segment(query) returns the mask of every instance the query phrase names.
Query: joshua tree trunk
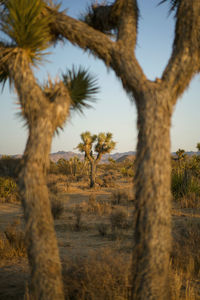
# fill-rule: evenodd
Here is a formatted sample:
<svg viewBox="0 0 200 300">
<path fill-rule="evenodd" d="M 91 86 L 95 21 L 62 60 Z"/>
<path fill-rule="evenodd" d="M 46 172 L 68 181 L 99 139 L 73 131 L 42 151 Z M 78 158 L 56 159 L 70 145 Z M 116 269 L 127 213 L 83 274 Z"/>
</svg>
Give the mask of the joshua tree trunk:
<svg viewBox="0 0 200 300">
<path fill-rule="evenodd" d="M 96 175 L 96 162 L 94 161 L 91 162 L 90 160 L 90 188 L 91 188 L 95 187 Z"/>
<path fill-rule="evenodd" d="M 170 182 L 171 174 L 170 151 L 170 130 L 171 108 L 169 105 L 169 98 L 168 93 L 154 92 L 151 91 L 142 96 L 138 102 L 138 143 L 137 148 L 135 185 L 136 191 L 136 203 L 135 226 L 135 231 L 134 235 L 135 243 L 133 254 L 133 284 L 132 286 L 133 290 L 132 299 L 137 300 L 150 300 L 167 299 L 166 283 L 168 271 L 169 257 L 171 242 L 171 234 L 170 230 L 171 226 L 170 203 Z"/>
<path fill-rule="evenodd" d="M 29 136 L 25 151 L 23 158 L 22 168 L 19 177 L 19 185 L 24 211 L 26 227 L 26 239 L 28 243 L 28 255 L 31 272 L 30 293 L 31 299 L 38 300 L 60 300 L 64 299 L 61 266 L 57 242 L 46 183 L 46 171 L 49 165 L 49 154 L 53 135 L 56 129 L 62 125 L 68 115 L 70 104 L 70 98 L 68 92 L 62 83 L 58 83 L 54 85 L 50 84 L 50 87 L 44 92 L 37 83 L 25 55 L 22 50 L 21 57 L 19 54 L 17 63 L 10 62 L 9 67 L 19 98 L 23 115 L 26 119 L 29 130 Z M 52 95 L 51 100 L 47 97 Z"/>
<path fill-rule="evenodd" d="M 57 241 L 54 228 L 54 222 L 52 217 L 51 210 L 46 183 L 46 169 L 48 165 L 50 148 L 53 134 L 54 131 L 51 122 L 47 119 L 41 118 L 31 127 L 23 161 L 23 167 L 20 176 L 20 187 L 24 209 L 26 225 L 26 236 L 28 244 L 28 255 L 31 268 L 31 276 L 30 291 L 31 299 L 64 299 L 63 292 L 61 269 Z"/>
</svg>

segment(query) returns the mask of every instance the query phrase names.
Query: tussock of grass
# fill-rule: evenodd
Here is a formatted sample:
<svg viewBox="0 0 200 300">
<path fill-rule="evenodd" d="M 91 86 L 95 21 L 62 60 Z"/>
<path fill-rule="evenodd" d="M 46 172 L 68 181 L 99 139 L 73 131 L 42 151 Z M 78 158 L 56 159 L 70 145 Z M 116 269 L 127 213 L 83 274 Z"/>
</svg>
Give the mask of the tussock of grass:
<svg viewBox="0 0 200 300">
<path fill-rule="evenodd" d="M 103 300 L 101 299 L 110 300 L 123 300 L 127 299 L 130 292 L 129 283 L 128 276 L 129 278 L 129 271 L 130 261 L 126 260 L 123 256 L 117 253 L 113 253 L 111 250 L 106 249 L 95 252 L 90 252 L 87 258 L 76 258 L 72 261 L 65 261 L 63 268 L 64 287 L 67 295 L 68 294 L 67 300 L 84 300 L 88 299 L 93 300 Z"/>
<path fill-rule="evenodd" d="M 58 198 L 59 197 L 53 194 L 50 195 L 51 211 L 54 219 L 58 219 L 63 215 L 64 211 L 64 205 L 62 200 Z"/>
<path fill-rule="evenodd" d="M 26 256 L 26 248 L 25 241 L 24 232 L 18 228 L 19 223 L 17 220 L 7 227 L 5 231 L 0 233 L 0 256 L 1 260 L 5 259 L 9 259 L 13 258 Z"/>
</svg>

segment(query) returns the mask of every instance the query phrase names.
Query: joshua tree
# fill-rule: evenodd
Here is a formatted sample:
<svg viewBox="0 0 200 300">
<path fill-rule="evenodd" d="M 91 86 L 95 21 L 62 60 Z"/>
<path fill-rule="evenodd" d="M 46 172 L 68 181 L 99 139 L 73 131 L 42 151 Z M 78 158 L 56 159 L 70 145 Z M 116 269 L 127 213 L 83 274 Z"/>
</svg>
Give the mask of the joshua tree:
<svg viewBox="0 0 200 300">
<path fill-rule="evenodd" d="M 198 151 L 200 151 L 200 143 L 197 143 L 197 147 L 196 145 Z"/>
<path fill-rule="evenodd" d="M 168 297 L 166 292 L 169 264 L 169 257 L 171 246 L 171 218 L 170 211 L 171 205 L 170 178 L 171 174 L 170 151 L 170 134 L 171 118 L 176 102 L 188 86 L 191 80 L 200 70 L 200 40 L 199 36 L 200 20 L 200 1 L 194 0 L 161 0 L 171 4 L 171 11 L 175 12 L 176 21 L 173 48 L 171 56 L 163 72 L 162 76 L 154 81 L 149 80 L 144 73 L 135 55 L 135 48 L 137 39 L 139 11 L 137 0 L 116 0 L 108 3 L 98 4 L 98 2 L 90 7 L 82 21 L 73 18 L 64 13 L 47 8 L 47 12 L 55 17 L 50 24 L 51 32 L 55 39 L 64 38 L 85 50 L 89 50 L 93 54 L 105 62 L 106 66 L 113 69 L 121 81 L 124 88 L 135 101 L 138 114 L 138 139 L 136 161 L 135 181 L 136 201 L 135 227 L 132 272 L 132 300 L 161 299 Z"/>
<path fill-rule="evenodd" d="M 181 149 L 178 149 L 176 152 L 176 154 L 178 158 L 179 161 L 183 160 L 186 156 L 185 150 Z"/>
<path fill-rule="evenodd" d="M 8 0 L 3 2 L 3 7 L 1 21 L 1 29 L 9 38 L 8 43 L 0 42 L 0 79 L 3 85 L 8 78 L 13 85 L 17 93 L 21 109 L 21 113 L 26 122 L 29 132 L 28 139 L 22 162 L 21 170 L 19 176 L 19 185 L 23 203 L 26 226 L 26 237 L 28 244 L 28 256 L 30 265 L 31 273 L 30 291 L 31 299 L 64 299 L 60 262 L 57 243 L 46 183 L 46 171 L 49 165 L 49 153 L 53 135 L 58 129 L 62 127 L 66 119 L 70 113 L 70 109 L 77 109 L 81 111 L 84 107 L 88 105 L 86 101 L 91 100 L 93 95 L 97 92 L 97 87 L 94 79 L 83 69 L 69 71 L 62 75 L 62 79 L 54 83 L 50 80 L 42 86 L 39 85 L 33 73 L 32 66 L 38 62 L 42 57 L 43 51 L 50 45 L 51 41 L 48 24 L 52 18 L 45 14 L 45 3 L 41 0 Z M 57 6 L 51 9 L 57 10 Z"/>
<path fill-rule="evenodd" d="M 90 166 L 90 186 L 91 188 L 95 186 L 96 170 L 97 165 L 100 161 L 102 157 L 103 154 L 109 153 L 114 149 L 116 144 L 112 139 L 112 133 L 100 133 L 97 135 L 93 135 L 88 131 L 85 132 L 81 134 L 82 143 L 81 143 L 76 147 L 78 148 L 80 152 L 84 152 L 85 154 L 85 158 L 89 160 Z M 93 146 L 94 148 L 94 152 L 98 153 L 96 154 L 98 155 L 94 156 L 93 151 Z M 93 144 L 96 143 L 95 145 Z"/>
</svg>

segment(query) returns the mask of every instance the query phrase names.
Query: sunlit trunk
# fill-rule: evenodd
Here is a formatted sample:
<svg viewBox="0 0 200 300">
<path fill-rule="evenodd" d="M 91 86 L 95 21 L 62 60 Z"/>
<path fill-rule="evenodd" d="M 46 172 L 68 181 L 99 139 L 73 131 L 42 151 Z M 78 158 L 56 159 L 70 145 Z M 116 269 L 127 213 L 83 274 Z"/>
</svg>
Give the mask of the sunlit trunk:
<svg viewBox="0 0 200 300">
<path fill-rule="evenodd" d="M 56 237 L 46 182 L 46 171 L 49 165 L 49 154 L 53 135 L 58 126 L 62 126 L 69 112 L 70 100 L 68 92 L 59 82 L 56 87 L 56 91 L 54 99 L 49 100 L 41 88 L 37 83 L 25 55 L 22 50 L 21 56 L 19 55 L 18 63 L 15 64 L 11 61 L 9 66 L 19 99 L 23 116 L 26 120 L 28 128 L 28 139 L 22 162 L 22 168 L 19 177 L 19 186 L 24 209 L 25 221 L 26 238 L 28 245 L 28 255 L 31 274 L 30 283 L 30 298 L 36 300 L 60 300 L 64 299 L 63 285 L 62 280 L 61 265 Z"/>
<path fill-rule="evenodd" d="M 28 244 L 28 254 L 31 271 L 30 294 L 32 299 L 57 300 L 64 299 L 62 282 L 61 267 L 56 236 L 54 228 L 54 222 L 52 217 L 50 204 L 46 182 L 46 172 L 49 162 L 49 154 L 54 130 L 51 123 L 48 119 L 40 118 L 31 126 L 28 140 L 23 159 L 23 167 L 21 171 L 19 180 L 26 224 L 26 236 Z"/>
<path fill-rule="evenodd" d="M 135 222 L 134 244 L 132 272 L 133 276 L 132 280 L 132 299 L 137 300 L 160 300 L 167 299 L 167 293 L 166 286 L 168 274 L 170 248 L 171 246 L 171 221 L 170 210 L 171 206 L 170 181 L 171 175 L 170 152 L 170 126 L 171 108 L 168 104 L 169 96 L 165 93 L 149 91 L 144 94 L 141 98 L 138 107 L 138 131 L 139 129 L 136 162 L 136 172 L 135 179 L 136 199 Z"/>
</svg>

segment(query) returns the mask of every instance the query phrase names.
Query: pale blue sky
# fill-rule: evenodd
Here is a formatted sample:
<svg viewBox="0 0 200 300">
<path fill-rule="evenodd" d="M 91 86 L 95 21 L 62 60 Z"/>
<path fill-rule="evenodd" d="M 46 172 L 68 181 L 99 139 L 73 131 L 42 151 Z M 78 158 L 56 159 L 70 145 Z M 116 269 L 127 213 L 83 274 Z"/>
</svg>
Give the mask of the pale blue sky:
<svg viewBox="0 0 200 300">
<path fill-rule="evenodd" d="M 130 103 L 129 99 L 123 90 L 121 84 L 112 71 L 108 71 L 102 62 L 87 53 L 85 53 L 77 47 L 72 46 L 68 42 L 63 45 L 58 45 L 52 49 L 52 54 L 48 56 L 49 63 L 45 63 L 36 74 L 40 80 L 47 78 L 47 73 L 54 77 L 73 65 L 81 65 L 90 69 L 93 74 L 97 75 L 101 91 L 98 95 L 98 101 L 94 104 L 94 108 L 86 111 L 83 117 L 74 113 L 71 118 L 67 123 L 64 129 L 59 135 L 54 138 L 52 146 L 52 152 L 62 151 L 74 151 L 74 149 L 80 141 L 80 134 L 84 131 L 88 130 L 94 133 L 105 132 L 109 131 L 113 133 L 117 146 L 115 152 L 122 152 L 136 149 L 137 136 L 136 121 L 136 114 L 135 105 Z M 161 75 L 165 67 L 170 56 L 173 39 L 173 35 L 174 23 L 173 16 L 168 17 L 168 5 L 157 6 L 159 0 L 139 0 L 141 15 L 139 26 L 139 33 L 136 54 L 141 65 L 149 79 L 153 79 Z M 196 145 L 200 140 L 200 120 L 199 116 L 200 108 L 200 76 L 196 76 L 191 83 L 189 87 L 177 104 L 173 117 L 171 135 L 172 145 L 171 150 L 175 151 L 179 148 L 196 151 Z M 20 118 L 15 115 L 19 111 L 16 103 L 17 99 L 14 93 L 10 93 L 7 85 L 0 98 L 0 154 L 22 154 L 25 147 L 27 133 Z M 79 16 L 79 13 L 84 10 L 88 1 L 82 0 L 67 0 L 62 2 L 64 8 L 69 7 L 68 13 L 75 17 Z"/>
</svg>

